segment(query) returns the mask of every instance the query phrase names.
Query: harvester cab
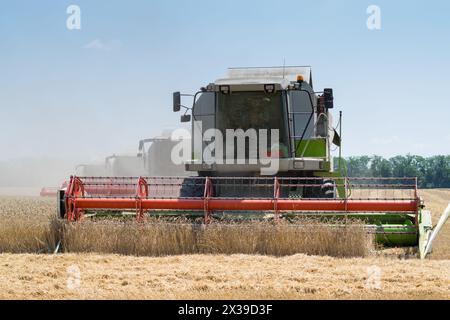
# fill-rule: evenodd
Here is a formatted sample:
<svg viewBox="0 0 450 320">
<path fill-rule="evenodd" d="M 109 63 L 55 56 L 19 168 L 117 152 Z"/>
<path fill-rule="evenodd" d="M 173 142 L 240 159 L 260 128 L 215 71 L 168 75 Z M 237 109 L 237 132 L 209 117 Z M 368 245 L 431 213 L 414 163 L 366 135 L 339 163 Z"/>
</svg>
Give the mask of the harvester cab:
<svg viewBox="0 0 450 320">
<path fill-rule="evenodd" d="M 161 136 L 140 140 L 137 157 L 141 159 L 146 172 L 147 172 L 146 176 L 188 176 L 189 172 L 185 170 L 185 166 L 181 163 L 175 163 L 167 159 L 171 159 L 171 153 L 173 149 L 180 141 L 171 137 L 171 132 L 163 133 Z"/>
<path fill-rule="evenodd" d="M 313 88 L 311 67 L 302 67 L 240 68 L 230 68 L 226 78 L 220 79 L 202 88 L 195 94 L 192 108 L 184 107 L 181 103 L 181 95 L 178 91 L 173 94 L 173 111 L 179 111 L 182 107 L 186 109 L 181 121 L 192 121 L 192 158 L 186 164 L 186 171 L 196 172 L 200 176 L 256 177 L 261 176 L 299 177 L 316 177 L 313 182 L 319 186 L 295 190 L 297 195 L 303 197 L 335 197 L 337 192 L 343 193 L 344 189 L 337 190 L 333 180 L 326 177 L 338 177 L 341 173 L 334 173 L 331 147 L 333 143 L 340 146 L 340 137 L 332 126 L 333 90 L 328 88 L 320 92 L 314 92 Z M 267 165 L 276 162 L 275 170 L 267 170 Z M 191 109 L 192 117 L 186 113 Z"/>
<path fill-rule="evenodd" d="M 333 168 L 330 148 L 335 136 L 330 111 L 333 107 L 333 89 L 326 89 L 322 92 L 313 92 L 311 67 L 274 67 L 272 68 L 229 68 L 228 76 L 200 89 L 194 96 L 194 102 L 192 108 L 192 117 L 182 115 L 182 121 L 191 120 L 194 139 L 192 139 L 193 158 L 186 165 L 187 170 L 198 172 L 200 176 L 215 175 L 246 175 L 257 176 L 261 171 L 261 164 L 252 165 L 252 161 L 265 156 L 279 158 L 279 166 L 277 175 L 294 176 L 311 176 L 318 172 L 332 172 Z M 210 139 L 211 130 L 225 138 L 226 147 L 220 158 L 205 159 L 204 155 L 211 147 Z M 243 137 L 250 142 L 244 146 L 245 152 L 244 159 L 239 158 L 239 134 L 243 132 Z M 266 150 L 261 149 L 265 141 L 261 141 L 260 133 L 266 133 L 269 141 L 273 136 L 279 141 L 270 141 Z M 174 92 L 174 111 L 180 110 L 181 101 L 179 92 Z M 201 138 L 202 144 L 195 144 L 197 136 Z M 250 143 L 255 143 L 253 153 Z M 238 142 L 226 140 L 230 137 Z M 229 156 L 233 159 L 223 159 Z M 215 136 L 215 140 L 220 138 Z"/>
</svg>

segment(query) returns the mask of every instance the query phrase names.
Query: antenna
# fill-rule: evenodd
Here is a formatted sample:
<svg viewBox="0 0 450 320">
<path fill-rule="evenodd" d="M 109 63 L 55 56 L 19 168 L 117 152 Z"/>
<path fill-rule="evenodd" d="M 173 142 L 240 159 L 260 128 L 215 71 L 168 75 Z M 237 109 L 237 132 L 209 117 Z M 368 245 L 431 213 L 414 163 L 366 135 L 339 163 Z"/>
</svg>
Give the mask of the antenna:
<svg viewBox="0 0 450 320">
<path fill-rule="evenodd" d="M 285 77 L 285 58 L 283 58 L 283 80 Z"/>
</svg>

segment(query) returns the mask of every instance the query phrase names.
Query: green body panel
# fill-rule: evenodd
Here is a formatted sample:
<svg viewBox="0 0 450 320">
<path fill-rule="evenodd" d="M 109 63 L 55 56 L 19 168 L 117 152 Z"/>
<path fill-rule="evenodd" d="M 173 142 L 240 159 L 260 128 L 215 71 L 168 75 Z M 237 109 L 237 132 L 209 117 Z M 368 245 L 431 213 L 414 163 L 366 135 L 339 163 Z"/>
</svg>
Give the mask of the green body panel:
<svg viewBox="0 0 450 320">
<path fill-rule="evenodd" d="M 325 158 L 327 154 L 326 142 L 326 138 L 312 138 L 314 139 L 302 140 L 295 140 L 295 147 L 297 151 L 296 153 L 296 157 L 310 157 Z"/>
<path fill-rule="evenodd" d="M 354 220 L 360 220 L 369 225 L 379 226 L 386 225 L 397 225 L 414 226 L 414 215 L 409 214 L 397 213 L 355 213 L 351 214 L 339 213 L 329 213 L 321 212 L 323 213 L 306 214 L 302 214 L 304 215 L 313 217 L 317 217 L 318 215 L 324 219 L 340 219 L 344 218 Z"/>
<path fill-rule="evenodd" d="M 387 246 L 416 246 L 418 243 L 418 235 L 417 228 L 414 226 L 390 225 L 385 225 L 377 227 L 375 239 L 377 243 Z"/>
</svg>

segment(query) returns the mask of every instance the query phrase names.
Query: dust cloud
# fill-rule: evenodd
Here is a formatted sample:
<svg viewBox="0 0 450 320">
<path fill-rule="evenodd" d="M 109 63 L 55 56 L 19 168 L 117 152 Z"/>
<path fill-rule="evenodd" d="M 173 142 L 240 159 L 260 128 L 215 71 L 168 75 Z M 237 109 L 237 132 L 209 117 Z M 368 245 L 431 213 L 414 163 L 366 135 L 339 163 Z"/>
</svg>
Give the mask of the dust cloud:
<svg viewBox="0 0 450 320">
<path fill-rule="evenodd" d="M 73 175 L 82 176 L 110 176 L 114 177 L 125 176 L 185 176 L 190 174 L 184 170 L 184 165 L 176 165 L 170 161 L 172 148 L 179 142 L 171 139 L 171 130 L 164 130 L 161 135 L 141 140 L 136 145 L 136 152 L 119 153 L 106 156 L 81 155 L 77 158 L 71 157 L 25 157 L 0 161 L 0 195 L 28 195 L 32 196 L 39 195 L 41 188 L 45 187 L 58 188 Z"/>
</svg>

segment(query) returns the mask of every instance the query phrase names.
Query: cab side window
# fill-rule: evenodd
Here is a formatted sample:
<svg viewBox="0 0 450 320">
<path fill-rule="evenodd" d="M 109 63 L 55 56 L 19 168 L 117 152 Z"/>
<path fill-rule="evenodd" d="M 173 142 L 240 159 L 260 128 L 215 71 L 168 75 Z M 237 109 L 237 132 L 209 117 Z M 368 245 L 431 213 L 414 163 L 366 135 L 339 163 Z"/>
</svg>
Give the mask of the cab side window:
<svg viewBox="0 0 450 320">
<path fill-rule="evenodd" d="M 308 139 L 314 136 L 314 114 L 309 123 L 307 122 L 310 118 L 313 111 L 307 92 L 301 91 L 291 91 L 290 94 L 291 110 L 294 114 L 293 115 L 293 125 L 295 140 L 300 140 L 303 133 L 305 131 L 304 139 Z"/>
</svg>

